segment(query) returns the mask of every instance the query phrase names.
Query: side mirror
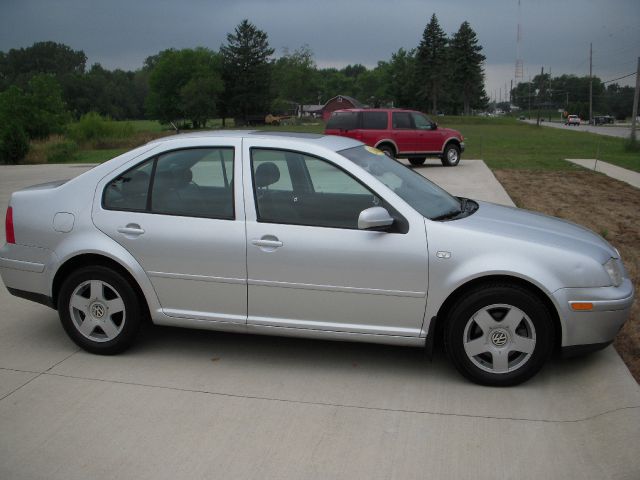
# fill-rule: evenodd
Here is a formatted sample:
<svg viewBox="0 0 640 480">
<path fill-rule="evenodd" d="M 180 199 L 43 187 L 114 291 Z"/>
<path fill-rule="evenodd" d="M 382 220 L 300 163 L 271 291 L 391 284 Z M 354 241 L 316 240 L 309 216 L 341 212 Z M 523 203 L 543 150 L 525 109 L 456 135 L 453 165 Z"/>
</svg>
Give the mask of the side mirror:
<svg viewBox="0 0 640 480">
<path fill-rule="evenodd" d="M 438 126 L 437 122 L 432 122 L 432 130 L 436 130 L 438 127 Z"/>
<path fill-rule="evenodd" d="M 386 209 L 382 207 L 372 207 L 362 211 L 359 216 L 358 221 L 358 228 L 362 230 L 384 230 L 391 226 L 394 222 L 394 220 Z"/>
</svg>

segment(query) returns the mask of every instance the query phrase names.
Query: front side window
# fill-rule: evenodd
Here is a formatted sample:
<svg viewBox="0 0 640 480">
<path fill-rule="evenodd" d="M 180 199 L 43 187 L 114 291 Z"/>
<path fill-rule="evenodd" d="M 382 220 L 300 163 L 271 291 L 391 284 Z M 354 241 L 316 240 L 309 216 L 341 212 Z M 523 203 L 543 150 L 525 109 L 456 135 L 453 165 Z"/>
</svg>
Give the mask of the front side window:
<svg viewBox="0 0 640 480">
<path fill-rule="evenodd" d="M 411 119 L 410 113 L 406 112 L 393 112 L 392 117 L 393 129 L 412 129 L 413 127 Z"/>
<path fill-rule="evenodd" d="M 251 154 L 254 190 L 258 221 L 272 223 L 307 225 L 325 227 L 357 229 L 357 221 L 361 211 L 381 204 L 381 199 L 349 174 L 327 161 L 297 152 L 261 149 L 252 149 Z"/>
<path fill-rule="evenodd" d="M 415 128 L 419 130 L 432 130 L 432 124 L 430 120 L 424 115 L 420 113 L 412 113 L 413 120 L 415 125 Z"/>
<path fill-rule="evenodd" d="M 107 185 L 103 201 L 104 208 L 115 210 L 134 210 L 160 214 L 227 219 L 234 218 L 233 185 L 233 148 L 194 148 L 169 152 L 149 160 L 118 177 Z"/>
</svg>

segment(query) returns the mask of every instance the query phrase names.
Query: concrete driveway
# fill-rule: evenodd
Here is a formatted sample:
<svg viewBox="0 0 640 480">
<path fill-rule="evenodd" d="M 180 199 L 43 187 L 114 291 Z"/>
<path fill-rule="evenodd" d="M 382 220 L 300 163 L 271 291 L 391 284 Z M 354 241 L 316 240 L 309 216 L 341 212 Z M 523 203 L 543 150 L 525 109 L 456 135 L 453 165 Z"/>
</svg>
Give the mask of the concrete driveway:
<svg viewBox="0 0 640 480">
<path fill-rule="evenodd" d="M 91 479 L 114 478 L 149 479 L 422 479 L 426 478 L 483 479 L 573 478 L 630 480 L 640 478 L 638 439 L 640 428 L 640 389 L 612 348 L 585 358 L 569 361 L 555 360 L 526 385 L 505 389 L 485 388 L 468 383 L 454 371 L 440 352 L 430 364 L 419 349 L 242 335 L 148 327 L 135 348 L 117 357 L 100 357 L 80 351 L 65 335 L 53 310 L 10 296 L 2 286 L 0 293 L 0 479 Z M 457 168 L 423 167 L 418 170 L 459 194 L 467 191 L 488 199 L 507 195 L 483 162 L 465 161 Z M 0 206 L 4 211 L 11 189 L 81 173 L 82 168 L 66 166 L 0 167 Z"/>
</svg>

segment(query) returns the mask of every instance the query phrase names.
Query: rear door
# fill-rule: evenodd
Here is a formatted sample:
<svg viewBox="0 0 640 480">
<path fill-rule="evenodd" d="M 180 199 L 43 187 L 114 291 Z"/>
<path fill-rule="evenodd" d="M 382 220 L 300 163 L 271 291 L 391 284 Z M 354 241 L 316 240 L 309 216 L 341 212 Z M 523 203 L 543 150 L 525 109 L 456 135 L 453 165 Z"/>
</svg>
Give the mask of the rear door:
<svg viewBox="0 0 640 480">
<path fill-rule="evenodd" d="M 176 149 L 154 156 L 119 174 L 106 179 L 99 185 L 93 211 L 93 220 L 96 226 L 130 252 L 142 266 L 153 284 L 164 313 L 170 316 L 236 323 L 246 323 L 246 256 L 244 214 L 241 179 L 243 166 L 239 160 L 241 140 L 221 141 L 212 139 L 206 147 Z"/>
<path fill-rule="evenodd" d="M 360 141 L 371 146 L 376 146 L 379 141 L 388 138 L 388 112 L 384 111 L 363 111 L 361 114 L 361 136 Z"/>
<path fill-rule="evenodd" d="M 392 137 L 398 148 L 398 153 L 414 153 L 418 149 L 415 132 L 410 112 L 392 112 Z"/>
</svg>

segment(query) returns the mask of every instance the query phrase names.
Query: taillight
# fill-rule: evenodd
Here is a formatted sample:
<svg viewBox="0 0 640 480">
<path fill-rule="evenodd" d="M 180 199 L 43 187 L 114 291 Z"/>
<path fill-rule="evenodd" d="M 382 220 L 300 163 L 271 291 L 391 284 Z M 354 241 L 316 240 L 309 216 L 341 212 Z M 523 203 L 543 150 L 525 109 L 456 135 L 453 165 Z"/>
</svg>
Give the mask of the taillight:
<svg viewBox="0 0 640 480">
<path fill-rule="evenodd" d="M 8 207 L 6 214 L 5 225 L 6 238 L 6 242 L 11 244 L 15 244 L 15 237 L 13 219 L 13 212 L 12 207 Z"/>
</svg>

